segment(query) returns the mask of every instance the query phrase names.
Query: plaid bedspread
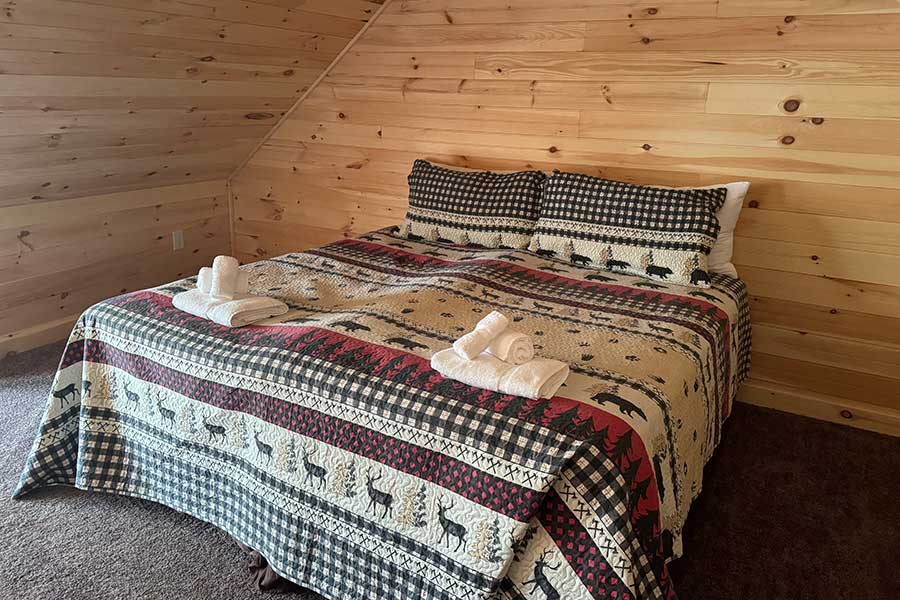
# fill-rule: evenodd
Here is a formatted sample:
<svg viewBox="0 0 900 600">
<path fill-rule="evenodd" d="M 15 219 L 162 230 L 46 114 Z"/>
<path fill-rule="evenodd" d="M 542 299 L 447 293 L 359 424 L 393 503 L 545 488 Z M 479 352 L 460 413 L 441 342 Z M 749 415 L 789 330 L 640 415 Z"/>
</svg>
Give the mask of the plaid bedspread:
<svg viewBox="0 0 900 600">
<path fill-rule="evenodd" d="M 666 561 L 680 552 L 680 531 L 748 363 L 749 327 L 744 283 L 717 275 L 712 289 L 702 291 L 589 270 L 525 251 L 468 249 L 399 239 L 387 230 L 248 265 L 253 292 L 282 298 L 292 309 L 287 315 L 250 327 L 230 330 L 180 312 L 171 305 L 172 295 L 193 285 L 193 279 L 110 299 L 87 310 L 71 333 L 39 432 L 16 494 L 60 484 L 151 499 L 214 524 L 264 555 L 279 574 L 334 600 L 533 598 L 548 600 L 674 598 Z M 539 354 L 568 362 L 573 372 L 556 398 L 536 401 L 498 394 L 444 379 L 430 368 L 428 360 L 494 308 L 510 316 L 515 328 L 532 336 Z"/>
</svg>

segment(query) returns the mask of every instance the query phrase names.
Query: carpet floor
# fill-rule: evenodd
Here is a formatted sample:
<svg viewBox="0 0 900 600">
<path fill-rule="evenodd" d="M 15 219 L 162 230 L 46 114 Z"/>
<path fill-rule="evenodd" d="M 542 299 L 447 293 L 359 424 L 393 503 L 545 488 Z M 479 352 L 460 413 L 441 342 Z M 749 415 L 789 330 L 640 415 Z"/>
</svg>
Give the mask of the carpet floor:
<svg viewBox="0 0 900 600">
<path fill-rule="evenodd" d="M 704 491 L 692 510 L 685 535 L 685 557 L 670 565 L 681 600 L 709 600 L 751 598 L 815 600 L 900 598 L 900 569 L 896 566 L 900 544 L 900 438 L 893 438 L 740 404 L 728 424 L 723 443 L 707 470 Z M 274 597 L 254 589 L 245 556 L 228 536 L 214 527 L 151 502 L 57 487 L 16 502 L 10 499 L 35 433 L 63 346 L 55 344 L 0 361 L 0 544 L 6 559 L 0 562 L 0 597 L 23 600 L 138 599 L 250 599 Z M 313 594 L 295 593 L 278 596 L 289 600 L 316 600 Z"/>
</svg>

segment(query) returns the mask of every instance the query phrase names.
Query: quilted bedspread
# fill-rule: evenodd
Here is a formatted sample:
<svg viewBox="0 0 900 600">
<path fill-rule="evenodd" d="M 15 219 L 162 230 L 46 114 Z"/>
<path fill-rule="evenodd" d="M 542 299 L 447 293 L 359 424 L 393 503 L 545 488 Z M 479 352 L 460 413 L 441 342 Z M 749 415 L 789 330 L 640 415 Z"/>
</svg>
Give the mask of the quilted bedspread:
<svg viewBox="0 0 900 600">
<path fill-rule="evenodd" d="M 510 250 L 479 250 L 401 239 L 387 230 L 247 265 L 253 292 L 282 298 L 292 308 L 287 315 L 245 328 L 230 330 L 174 309 L 170 297 L 195 283 L 192 279 L 107 300 L 86 310 L 71 335 L 16 496 L 44 486 L 61 484 L 150 499 L 208 521 L 264 555 L 277 573 L 332 600 L 532 598 L 549 600 L 674 598 L 666 562 L 679 554 L 681 529 L 748 363 L 749 334 L 746 289 L 740 280 L 716 275 L 711 290 L 699 290 L 580 268 L 546 255 Z M 443 378 L 428 365 L 431 354 L 446 347 L 493 309 L 506 313 L 516 329 L 533 336 L 538 354 L 568 362 L 573 371 L 557 397 L 531 401 L 471 387 Z"/>
</svg>

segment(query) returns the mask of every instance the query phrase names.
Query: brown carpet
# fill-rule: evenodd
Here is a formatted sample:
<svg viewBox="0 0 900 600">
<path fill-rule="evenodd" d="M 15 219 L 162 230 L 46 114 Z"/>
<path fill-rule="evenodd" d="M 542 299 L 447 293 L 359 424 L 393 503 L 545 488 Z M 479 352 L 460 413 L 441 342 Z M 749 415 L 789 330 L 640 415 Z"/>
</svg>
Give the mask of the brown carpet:
<svg viewBox="0 0 900 600">
<path fill-rule="evenodd" d="M 676 590 L 682 600 L 711 599 L 900 599 L 900 439 L 737 403 L 718 452 L 707 468 L 703 492 L 692 508 L 685 530 L 685 556 L 671 565 Z"/>
<path fill-rule="evenodd" d="M 787 599 L 792 600 L 899 599 L 900 590 L 900 440 L 745 405 L 737 405 L 717 455 L 708 468 L 704 491 L 692 510 L 686 531 L 685 557 L 670 565 L 681 600 Z M 18 503 L 9 499 L 34 435 L 62 346 L 53 345 L 0 362 L 0 545 L 6 558 L 0 562 L 0 598 L 36 599 L 188 598 L 313 600 L 310 594 L 263 595 L 253 588 L 245 556 L 227 536 L 215 528 L 156 504 L 122 497 L 60 489 Z"/>
</svg>

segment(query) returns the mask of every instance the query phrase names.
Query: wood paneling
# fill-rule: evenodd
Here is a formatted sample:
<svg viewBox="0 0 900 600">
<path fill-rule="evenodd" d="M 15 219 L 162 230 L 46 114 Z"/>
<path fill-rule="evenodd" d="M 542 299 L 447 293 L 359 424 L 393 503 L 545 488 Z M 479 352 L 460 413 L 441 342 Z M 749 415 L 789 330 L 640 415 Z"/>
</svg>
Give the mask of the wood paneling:
<svg viewBox="0 0 900 600">
<path fill-rule="evenodd" d="M 768 0 L 753 3 L 734 0 L 522 0 L 395 0 L 233 179 L 236 251 L 247 260 L 306 247 L 400 221 L 405 210 L 406 174 L 417 156 L 476 169 L 561 168 L 646 184 L 701 185 L 746 178 L 753 182 L 737 232 L 735 260 L 751 291 L 755 340 L 753 377 L 741 396 L 748 401 L 888 432 L 900 432 L 900 131 L 900 10 L 894 0 Z"/>
<path fill-rule="evenodd" d="M 230 251 L 230 219 L 224 182 L 382 5 L 365 0 L 30 0 L 4 3 L 0 16 L 0 354 L 61 338 L 80 311 L 93 302 L 119 292 L 155 284 L 192 271 L 218 253 Z M 171 231 L 184 230 L 186 249 L 172 251 Z"/>
<path fill-rule="evenodd" d="M 95 302 L 120 293 L 154 285 L 193 273 L 229 248 L 229 226 L 228 203 L 225 180 L 219 180 L 29 204 L 7 207 L 0 222 L 0 336 L 0 356 L 64 337 L 82 310 Z M 184 231 L 184 248 L 173 252 L 172 233 L 176 230 Z"/>
</svg>

